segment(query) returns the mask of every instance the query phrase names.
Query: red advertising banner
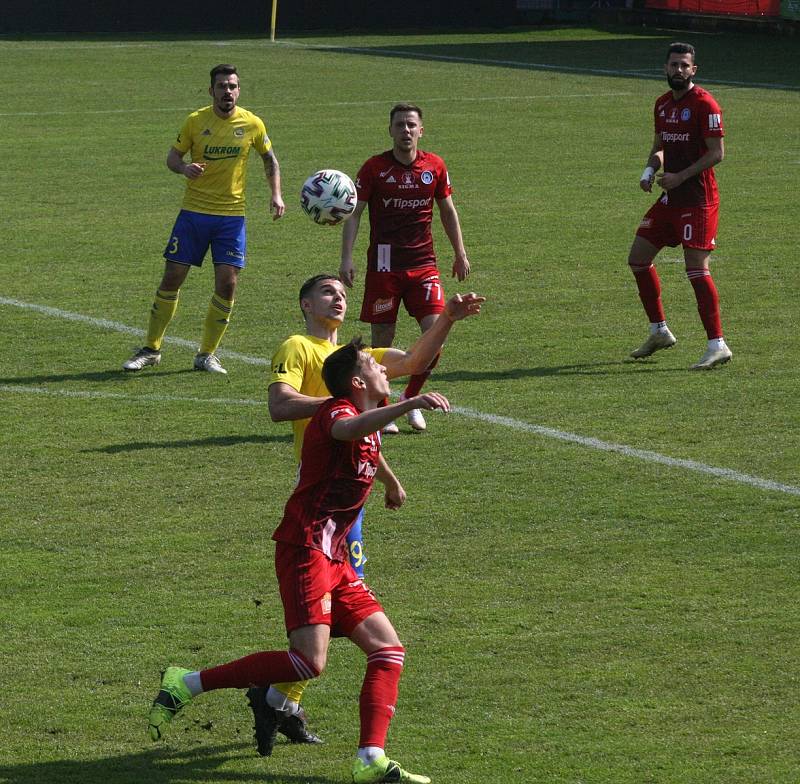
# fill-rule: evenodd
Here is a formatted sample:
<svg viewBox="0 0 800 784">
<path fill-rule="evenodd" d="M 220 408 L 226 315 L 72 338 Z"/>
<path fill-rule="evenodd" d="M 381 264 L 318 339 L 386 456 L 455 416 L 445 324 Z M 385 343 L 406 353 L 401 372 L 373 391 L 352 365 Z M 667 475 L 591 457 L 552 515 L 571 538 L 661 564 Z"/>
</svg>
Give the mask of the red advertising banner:
<svg viewBox="0 0 800 784">
<path fill-rule="evenodd" d="M 645 8 L 688 13 L 711 14 L 724 14 L 742 16 L 779 16 L 781 12 L 781 0 L 646 0 Z"/>
</svg>

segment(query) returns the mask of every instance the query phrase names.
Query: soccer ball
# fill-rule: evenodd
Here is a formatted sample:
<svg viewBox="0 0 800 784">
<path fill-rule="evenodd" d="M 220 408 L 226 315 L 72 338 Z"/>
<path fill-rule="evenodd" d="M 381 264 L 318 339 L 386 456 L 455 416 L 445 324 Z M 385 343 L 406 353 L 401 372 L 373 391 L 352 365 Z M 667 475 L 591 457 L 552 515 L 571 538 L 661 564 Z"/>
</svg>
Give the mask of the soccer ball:
<svg viewBox="0 0 800 784">
<path fill-rule="evenodd" d="M 317 172 L 308 177 L 303 185 L 300 196 L 301 207 L 308 216 L 317 223 L 323 225 L 337 225 L 349 217 L 355 209 L 357 198 L 356 190 L 353 182 L 347 175 L 340 171 L 332 169 L 324 169 Z"/>
</svg>

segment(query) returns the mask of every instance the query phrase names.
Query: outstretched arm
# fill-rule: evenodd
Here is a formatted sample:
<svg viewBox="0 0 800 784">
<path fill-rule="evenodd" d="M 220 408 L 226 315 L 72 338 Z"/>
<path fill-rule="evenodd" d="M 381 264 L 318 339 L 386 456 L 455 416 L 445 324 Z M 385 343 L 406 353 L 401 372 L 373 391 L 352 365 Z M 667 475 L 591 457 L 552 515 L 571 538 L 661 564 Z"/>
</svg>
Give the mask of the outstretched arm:
<svg viewBox="0 0 800 784">
<path fill-rule="evenodd" d="M 479 314 L 485 298 L 471 292 L 463 295 L 457 294 L 450 298 L 445 305 L 445 309 L 429 329 L 423 333 L 411 347 L 405 351 L 391 348 L 386 351 L 380 363 L 386 368 L 388 379 L 420 373 L 425 371 L 441 349 L 454 323 L 465 318 Z"/>
<path fill-rule="evenodd" d="M 353 441 L 381 430 L 387 424 L 410 410 L 417 408 L 426 410 L 439 409 L 445 411 L 450 411 L 449 401 L 439 393 L 431 392 L 419 395 L 397 403 L 365 411 L 355 416 L 338 418 L 331 427 L 331 434 L 334 439 L 345 441 Z"/>
</svg>

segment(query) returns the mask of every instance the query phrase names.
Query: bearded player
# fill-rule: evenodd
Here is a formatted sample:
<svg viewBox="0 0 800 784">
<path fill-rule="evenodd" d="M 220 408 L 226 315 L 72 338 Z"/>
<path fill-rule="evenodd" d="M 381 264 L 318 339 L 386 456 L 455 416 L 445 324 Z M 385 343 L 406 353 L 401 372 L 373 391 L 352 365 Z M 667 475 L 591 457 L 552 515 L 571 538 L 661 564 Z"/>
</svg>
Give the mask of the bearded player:
<svg viewBox="0 0 800 784">
<path fill-rule="evenodd" d="M 700 317 L 708 338 L 707 348 L 700 360 L 691 366 L 691 370 L 708 370 L 730 361 L 732 354 L 723 337 L 718 294 L 709 267 L 711 251 L 715 248 L 718 220 L 719 196 L 713 167 L 724 159 L 722 109 L 710 93 L 694 84 L 693 79 L 697 70 L 694 47 L 685 43 L 674 43 L 669 46 L 664 69 L 671 90 L 657 99 L 654 110 L 655 139 L 639 185 L 644 191 L 651 192 L 654 181 L 664 192 L 642 219 L 631 248 L 628 261 L 637 283 L 640 298 L 650 323 L 650 334 L 644 343 L 630 354 L 634 358 L 647 357 L 659 350 L 672 347 L 677 341 L 668 327 L 662 302 L 660 279 L 652 262 L 663 246 L 682 245 L 687 277 L 693 288 Z"/>
</svg>

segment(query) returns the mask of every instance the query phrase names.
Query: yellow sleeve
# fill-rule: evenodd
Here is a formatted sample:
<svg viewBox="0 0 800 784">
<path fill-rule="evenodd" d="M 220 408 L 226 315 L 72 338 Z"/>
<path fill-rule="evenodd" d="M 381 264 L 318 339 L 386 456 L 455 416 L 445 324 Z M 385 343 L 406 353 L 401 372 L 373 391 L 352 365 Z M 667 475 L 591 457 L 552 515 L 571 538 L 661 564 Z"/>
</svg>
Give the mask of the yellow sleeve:
<svg viewBox="0 0 800 784">
<path fill-rule="evenodd" d="M 272 143 L 267 133 L 264 122 L 258 117 L 254 115 L 254 120 L 256 127 L 253 144 L 257 152 L 261 155 L 263 155 L 271 150 Z"/>
<path fill-rule="evenodd" d="M 290 336 L 278 349 L 272 359 L 269 385 L 276 383 L 286 383 L 300 393 L 303 382 L 308 361 L 308 354 L 305 346 L 300 336 Z"/>
<path fill-rule="evenodd" d="M 176 141 L 173 145 L 174 148 L 184 155 L 191 149 L 192 143 L 192 119 L 193 115 L 189 115 L 184 122 L 179 133 Z"/>
<path fill-rule="evenodd" d="M 366 349 L 366 352 L 374 358 L 377 363 L 382 364 L 383 358 L 389 347 L 371 347 Z"/>
</svg>

